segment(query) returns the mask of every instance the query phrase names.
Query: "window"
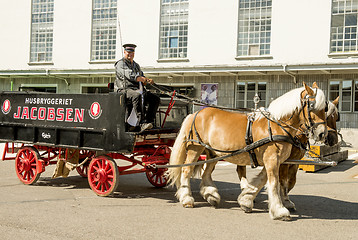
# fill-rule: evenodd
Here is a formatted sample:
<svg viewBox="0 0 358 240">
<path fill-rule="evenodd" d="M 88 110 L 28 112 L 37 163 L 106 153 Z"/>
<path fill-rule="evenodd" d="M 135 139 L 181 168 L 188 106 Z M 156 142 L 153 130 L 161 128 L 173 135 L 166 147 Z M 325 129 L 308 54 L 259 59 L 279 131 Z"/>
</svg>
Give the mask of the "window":
<svg viewBox="0 0 358 240">
<path fill-rule="evenodd" d="M 21 84 L 20 88 L 19 86 L 19 91 L 34 92 L 39 92 L 56 93 L 57 91 L 57 85 L 49 84 Z"/>
<path fill-rule="evenodd" d="M 110 60 L 114 60 L 116 56 L 116 44 L 117 22 L 117 0 L 93 0 L 92 15 L 92 33 L 91 56 L 92 61 Z"/>
<path fill-rule="evenodd" d="M 333 0 L 332 3 L 331 31 L 331 42 L 330 53 L 340 53 L 357 52 L 357 42 L 358 40 L 357 33 L 358 0 Z"/>
<path fill-rule="evenodd" d="M 238 45 L 237 56 L 251 56 L 270 55 L 271 30 L 271 18 L 272 0 L 239 0 L 239 10 L 238 33 Z"/>
<path fill-rule="evenodd" d="M 189 0 L 162 0 L 161 5 L 160 35 L 159 59 L 177 58 L 187 58 L 188 29 L 188 12 Z"/>
<path fill-rule="evenodd" d="M 109 89 L 108 85 L 97 85 L 99 86 L 95 85 L 97 86 L 82 86 L 81 93 L 93 93 L 98 94 L 109 93 Z"/>
<path fill-rule="evenodd" d="M 54 0 L 32 0 L 31 31 L 30 61 L 32 63 L 52 62 L 53 38 L 53 33 L 54 11 Z"/>
<path fill-rule="evenodd" d="M 339 107 L 340 111 L 345 112 L 358 112 L 358 81 L 356 80 L 333 80 L 335 81 L 330 81 L 330 85 L 329 100 L 333 100 L 340 96 L 339 101 Z"/>
<path fill-rule="evenodd" d="M 236 95 L 236 107 L 238 108 L 242 107 L 247 108 L 253 108 L 255 107 L 254 100 L 253 100 L 256 93 L 257 93 L 260 98 L 260 103 L 259 101 L 258 107 L 266 107 L 266 82 L 237 82 Z"/>
</svg>

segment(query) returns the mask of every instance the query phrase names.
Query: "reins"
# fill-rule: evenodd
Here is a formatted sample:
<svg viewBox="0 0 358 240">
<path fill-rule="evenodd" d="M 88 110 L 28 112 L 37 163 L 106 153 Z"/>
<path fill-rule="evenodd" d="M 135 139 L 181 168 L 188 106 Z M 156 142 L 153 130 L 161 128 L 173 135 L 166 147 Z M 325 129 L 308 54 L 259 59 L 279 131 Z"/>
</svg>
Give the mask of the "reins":
<svg viewBox="0 0 358 240">
<path fill-rule="evenodd" d="M 237 108 L 231 108 L 223 106 L 219 106 L 211 104 L 206 103 L 194 98 L 191 98 L 185 95 L 179 93 L 175 91 L 171 91 L 171 90 L 166 88 L 162 86 L 160 86 L 154 83 L 155 84 L 149 85 L 161 93 L 169 96 L 174 96 L 176 101 L 177 100 L 198 106 L 209 107 L 220 109 L 235 111 L 240 112 L 252 112 L 256 109 L 250 108 L 241 108 L 243 107 Z"/>
<path fill-rule="evenodd" d="M 307 103 L 308 120 L 304 114 L 306 130 L 299 129 L 292 126 L 281 120 L 277 120 L 270 117 L 270 113 L 261 109 L 259 111 L 268 121 L 268 128 L 269 136 L 252 143 L 252 137 L 250 132 L 246 134 L 246 145 L 244 148 L 235 150 L 222 150 L 213 148 L 202 141 L 196 128 L 195 121 L 197 116 L 202 109 L 196 112 L 193 119 L 188 136 L 184 143 L 191 142 L 198 144 L 209 150 L 224 153 L 229 153 L 229 154 L 208 160 L 185 164 L 171 165 L 160 165 L 152 164 L 148 167 L 159 168 L 171 168 L 201 165 L 207 163 L 216 162 L 246 152 L 250 154 L 251 167 L 254 168 L 258 166 L 255 154 L 253 150 L 271 142 L 286 142 L 292 144 L 293 146 L 312 153 L 316 154 L 308 149 L 307 148 L 307 144 L 301 143 L 295 135 L 295 137 L 286 130 L 285 127 L 289 127 L 297 132 L 300 131 L 303 135 L 307 136 L 307 131 L 313 131 L 312 128 L 317 125 L 327 123 L 325 122 L 313 123 L 310 113 L 312 110 L 315 103 L 316 93 L 314 96 L 306 95 L 301 103 L 302 107 L 300 111 L 304 111 L 304 107 Z M 196 105 L 241 112 L 252 112 L 254 113 L 258 110 L 250 108 L 230 108 L 208 104 L 198 100 L 176 92 L 160 89 L 164 87 L 153 84 L 151 86 L 156 89 L 162 94 L 176 97 L 177 100 Z M 277 124 L 287 135 L 272 135 L 272 132 L 270 122 Z M 247 130 L 252 128 L 248 126 L 253 122 L 253 118 L 248 117 L 248 125 Z M 193 139 L 194 133 L 197 139 Z M 309 100 L 313 97 L 314 101 Z M 288 120 L 292 119 L 293 115 Z"/>
</svg>

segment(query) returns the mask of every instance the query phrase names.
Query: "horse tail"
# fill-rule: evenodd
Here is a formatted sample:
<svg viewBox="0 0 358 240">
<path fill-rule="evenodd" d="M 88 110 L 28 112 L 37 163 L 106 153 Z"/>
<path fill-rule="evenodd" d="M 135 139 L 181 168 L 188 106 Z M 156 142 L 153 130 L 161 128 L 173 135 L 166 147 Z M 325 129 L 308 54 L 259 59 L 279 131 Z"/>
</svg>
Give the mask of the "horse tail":
<svg viewBox="0 0 358 240">
<path fill-rule="evenodd" d="M 191 118 L 192 114 L 189 114 L 184 120 L 178 135 L 172 148 L 169 164 L 172 165 L 184 164 L 184 163 L 186 159 L 186 134 L 191 125 Z M 169 168 L 168 173 L 168 181 L 170 186 L 173 186 L 175 184 L 177 188 L 180 186 L 181 168 L 182 167 L 176 167 L 174 168 Z"/>
</svg>

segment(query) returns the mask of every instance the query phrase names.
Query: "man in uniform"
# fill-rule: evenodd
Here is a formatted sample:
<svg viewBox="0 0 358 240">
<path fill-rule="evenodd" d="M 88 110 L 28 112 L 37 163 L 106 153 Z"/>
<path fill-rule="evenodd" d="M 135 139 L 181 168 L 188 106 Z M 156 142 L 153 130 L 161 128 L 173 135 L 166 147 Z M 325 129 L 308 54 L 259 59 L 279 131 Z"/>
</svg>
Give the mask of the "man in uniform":
<svg viewBox="0 0 358 240">
<path fill-rule="evenodd" d="M 132 103 L 138 123 L 132 123 L 132 126 L 136 126 L 140 123 L 141 132 L 147 129 L 151 129 L 153 126 L 156 113 L 160 102 L 160 98 L 147 90 L 146 90 L 145 86 L 148 84 L 153 84 L 154 82 L 152 79 L 146 78 L 141 70 L 139 65 L 133 60 L 135 52 L 136 44 L 123 44 L 124 52 L 124 57 L 120 60 L 115 63 L 116 75 L 116 79 L 114 83 L 114 91 L 118 92 L 121 91 L 125 91 L 127 99 Z M 148 110 L 145 112 L 144 106 L 148 105 Z"/>
</svg>

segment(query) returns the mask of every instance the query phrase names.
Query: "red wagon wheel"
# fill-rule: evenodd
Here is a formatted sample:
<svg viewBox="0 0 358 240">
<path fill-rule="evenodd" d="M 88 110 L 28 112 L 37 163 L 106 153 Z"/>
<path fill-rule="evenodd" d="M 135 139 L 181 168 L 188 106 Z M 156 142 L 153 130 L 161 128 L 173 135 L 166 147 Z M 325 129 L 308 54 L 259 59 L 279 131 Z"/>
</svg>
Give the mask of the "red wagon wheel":
<svg viewBox="0 0 358 240">
<path fill-rule="evenodd" d="M 21 182 L 22 182 L 29 185 L 34 184 L 39 178 L 41 174 L 37 172 L 37 168 L 38 162 L 40 158 L 39 154 L 36 148 L 30 146 L 26 146 L 26 147 L 21 148 L 18 152 L 16 156 L 15 163 L 15 170 L 17 175 Z"/>
<path fill-rule="evenodd" d="M 159 188 L 164 187 L 166 186 L 168 182 L 168 178 L 165 175 L 166 170 L 167 172 L 167 168 L 158 168 L 156 169 L 151 169 L 146 171 L 146 175 L 149 182 L 154 186 Z"/>
<path fill-rule="evenodd" d="M 88 168 L 90 160 L 90 159 L 86 161 L 87 162 L 80 166 L 76 168 L 76 169 L 80 176 L 87 178 L 88 174 Z M 94 151 L 84 150 L 80 150 L 79 155 L 79 163 L 82 163 L 88 156 L 88 158 L 93 158 L 91 157 L 95 156 L 95 152 Z"/>
<path fill-rule="evenodd" d="M 91 160 L 88 169 L 88 181 L 91 188 L 98 196 L 107 196 L 113 193 L 116 189 L 119 183 L 118 179 L 119 175 L 118 168 L 116 162 L 111 158 L 107 156 L 100 156 Z"/>
</svg>

